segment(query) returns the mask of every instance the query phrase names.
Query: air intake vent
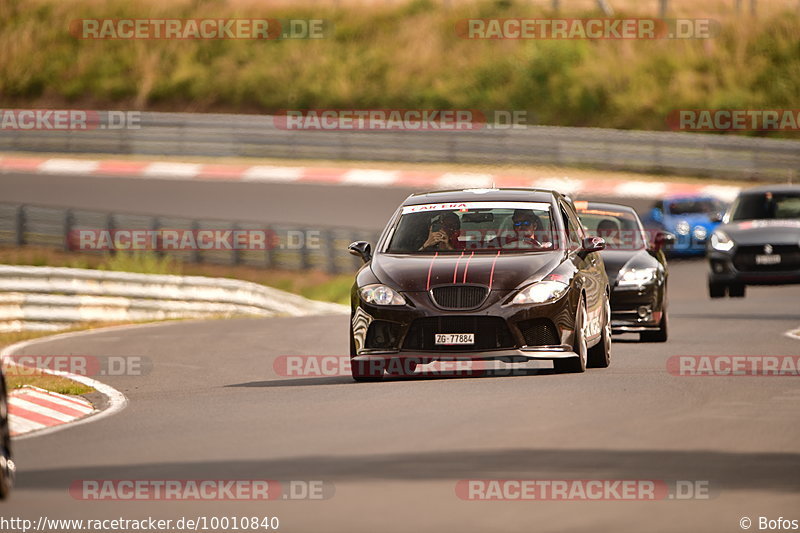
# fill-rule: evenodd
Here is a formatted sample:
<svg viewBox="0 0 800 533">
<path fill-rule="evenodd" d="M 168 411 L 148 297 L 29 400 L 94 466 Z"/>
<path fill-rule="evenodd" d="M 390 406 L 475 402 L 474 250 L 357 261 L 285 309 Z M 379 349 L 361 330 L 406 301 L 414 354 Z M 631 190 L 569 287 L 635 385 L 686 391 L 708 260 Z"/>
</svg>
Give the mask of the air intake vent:
<svg viewBox="0 0 800 533">
<path fill-rule="evenodd" d="M 484 301 L 488 293 L 488 288 L 484 286 L 472 285 L 451 285 L 447 286 L 436 287 L 432 291 L 433 299 L 437 306 L 444 309 L 473 309 L 479 307 Z"/>
<path fill-rule="evenodd" d="M 517 326 L 522 334 L 527 346 L 541 346 L 556 345 L 560 344 L 559 336 L 556 328 L 554 324 L 551 320 L 544 318 L 538 318 L 519 322 Z"/>
</svg>

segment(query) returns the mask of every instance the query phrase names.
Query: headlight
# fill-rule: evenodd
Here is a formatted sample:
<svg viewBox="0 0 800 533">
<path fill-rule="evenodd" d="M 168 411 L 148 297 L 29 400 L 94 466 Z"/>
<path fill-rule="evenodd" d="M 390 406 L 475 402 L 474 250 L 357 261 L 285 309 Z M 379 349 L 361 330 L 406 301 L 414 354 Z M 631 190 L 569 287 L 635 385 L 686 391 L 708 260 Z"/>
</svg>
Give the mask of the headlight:
<svg viewBox="0 0 800 533">
<path fill-rule="evenodd" d="M 632 269 L 624 271 L 619 278 L 618 283 L 619 286 L 633 286 L 644 285 L 655 280 L 657 269 L 653 267 L 637 269 Z"/>
<path fill-rule="evenodd" d="M 373 284 L 361 288 L 360 293 L 361 297 L 365 302 L 377 305 L 405 305 L 406 303 L 405 299 L 399 293 L 387 286 L 379 284 Z"/>
<path fill-rule="evenodd" d="M 733 240 L 728 237 L 723 231 L 715 231 L 711 236 L 710 243 L 712 248 L 719 251 L 730 251 L 734 246 Z"/>
<path fill-rule="evenodd" d="M 697 240 L 701 241 L 705 239 L 707 235 L 707 231 L 705 227 L 701 226 L 696 226 L 693 230 L 693 237 Z"/>
<path fill-rule="evenodd" d="M 677 223 L 675 227 L 676 233 L 680 235 L 685 235 L 684 236 L 689 234 L 691 229 L 690 225 L 687 221 L 683 220 Z"/>
<path fill-rule="evenodd" d="M 530 285 L 520 291 L 512 300 L 511 304 L 528 304 L 543 303 L 556 300 L 565 294 L 568 289 L 568 285 L 564 283 L 556 281 L 541 281 Z"/>
</svg>

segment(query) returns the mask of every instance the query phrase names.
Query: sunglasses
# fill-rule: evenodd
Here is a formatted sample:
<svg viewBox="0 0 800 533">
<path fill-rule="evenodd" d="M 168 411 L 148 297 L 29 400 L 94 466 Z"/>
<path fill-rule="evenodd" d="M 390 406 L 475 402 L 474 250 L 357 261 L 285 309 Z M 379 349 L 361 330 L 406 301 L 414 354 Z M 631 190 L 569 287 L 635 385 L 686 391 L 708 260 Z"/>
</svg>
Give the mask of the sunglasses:
<svg viewBox="0 0 800 533">
<path fill-rule="evenodd" d="M 517 221 L 513 222 L 514 227 L 516 228 L 520 227 L 524 227 L 533 225 L 533 222 L 530 220 L 525 220 L 521 221 Z"/>
</svg>

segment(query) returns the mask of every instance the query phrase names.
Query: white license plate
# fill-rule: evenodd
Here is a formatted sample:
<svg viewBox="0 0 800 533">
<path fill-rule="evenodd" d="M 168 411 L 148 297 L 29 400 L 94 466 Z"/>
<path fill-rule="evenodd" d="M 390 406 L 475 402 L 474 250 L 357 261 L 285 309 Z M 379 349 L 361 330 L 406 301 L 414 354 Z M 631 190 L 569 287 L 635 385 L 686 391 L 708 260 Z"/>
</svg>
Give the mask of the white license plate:
<svg viewBox="0 0 800 533">
<path fill-rule="evenodd" d="M 474 333 L 451 333 L 449 334 L 435 334 L 435 345 L 470 345 L 474 344 Z"/>
<path fill-rule="evenodd" d="M 766 255 L 755 255 L 755 263 L 758 265 L 773 265 L 781 263 L 781 256 L 777 254 L 772 254 Z"/>
</svg>

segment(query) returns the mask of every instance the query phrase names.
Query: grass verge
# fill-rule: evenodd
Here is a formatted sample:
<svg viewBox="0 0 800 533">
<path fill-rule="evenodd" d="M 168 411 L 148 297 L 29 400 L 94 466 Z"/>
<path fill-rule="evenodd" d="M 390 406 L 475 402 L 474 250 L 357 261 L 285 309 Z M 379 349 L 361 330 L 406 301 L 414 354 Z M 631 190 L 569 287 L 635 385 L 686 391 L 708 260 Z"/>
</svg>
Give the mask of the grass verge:
<svg viewBox="0 0 800 533">
<path fill-rule="evenodd" d="M 417 0 L 401 3 L 376 2 L 370 5 L 293 3 L 281 5 L 203 0 L 189 2 L 8 0 L 0 3 L 0 61 L 0 103 L 6 106 L 101 108 L 261 113 L 292 109 L 452 109 L 523 110 L 539 124 L 661 130 L 667 129 L 666 116 L 675 109 L 792 109 L 800 92 L 800 19 L 791 3 L 778 10 L 761 8 L 758 17 L 737 15 L 731 8 L 718 14 L 719 33 L 710 39 L 482 40 L 461 38 L 454 29 L 461 20 L 479 18 L 548 18 L 556 15 L 545 1 L 537 5 L 527 0 L 495 0 L 452 2 Z M 211 18 L 326 19 L 332 29 L 325 38 L 272 40 L 117 39 L 78 39 L 69 32 L 71 22 L 86 19 L 192 19 Z M 648 4 L 647 16 L 654 16 L 655 2 L 614 2 L 619 18 L 642 16 L 630 6 Z M 587 7 L 585 11 L 568 13 L 573 18 L 599 17 L 597 8 Z"/>
</svg>

